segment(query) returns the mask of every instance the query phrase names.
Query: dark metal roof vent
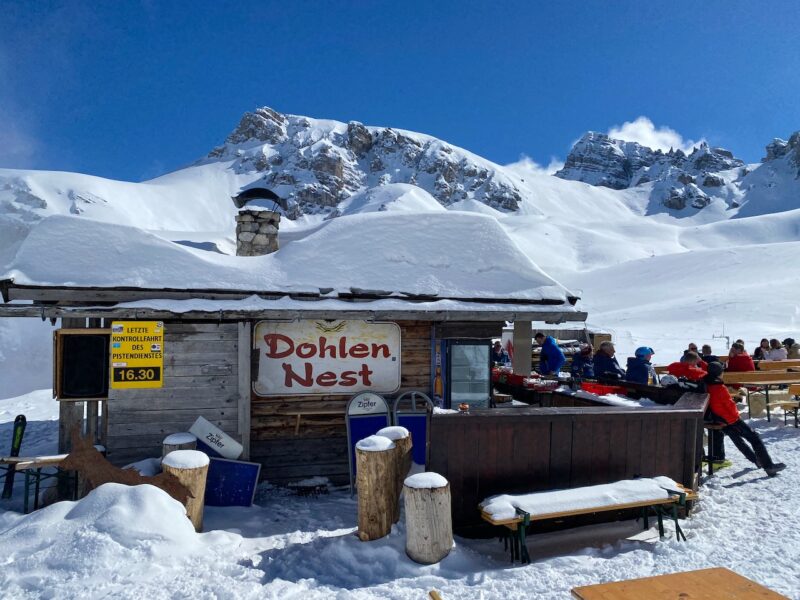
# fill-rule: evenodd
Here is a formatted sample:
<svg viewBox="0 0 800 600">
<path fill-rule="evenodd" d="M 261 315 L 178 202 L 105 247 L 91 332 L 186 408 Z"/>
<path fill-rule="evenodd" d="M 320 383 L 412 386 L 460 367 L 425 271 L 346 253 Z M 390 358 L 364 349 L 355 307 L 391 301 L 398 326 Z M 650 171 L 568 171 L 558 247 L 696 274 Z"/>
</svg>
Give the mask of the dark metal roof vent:
<svg viewBox="0 0 800 600">
<path fill-rule="evenodd" d="M 284 211 L 288 210 L 288 206 L 285 200 L 281 198 L 272 191 L 266 188 L 254 187 L 242 191 L 236 196 L 232 197 L 235 206 L 240 209 L 245 207 L 250 202 L 256 200 L 268 200 L 274 203 L 272 210 L 274 211 L 276 207 L 281 207 Z"/>
</svg>

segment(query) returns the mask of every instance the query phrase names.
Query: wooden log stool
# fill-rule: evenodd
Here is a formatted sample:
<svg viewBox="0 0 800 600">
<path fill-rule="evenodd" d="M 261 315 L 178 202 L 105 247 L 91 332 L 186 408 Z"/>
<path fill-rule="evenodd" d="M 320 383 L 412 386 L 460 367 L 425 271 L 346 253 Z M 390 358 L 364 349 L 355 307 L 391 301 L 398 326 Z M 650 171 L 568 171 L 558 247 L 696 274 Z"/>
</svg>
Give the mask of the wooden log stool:
<svg viewBox="0 0 800 600">
<path fill-rule="evenodd" d="M 162 445 L 162 459 L 167 456 L 170 452 L 178 450 L 196 450 L 197 438 L 194 434 L 187 432 L 182 432 L 180 433 L 173 433 L 164 438 Z"/>
<path fill-rule="evenodd" d="M 358 496 L 358 537 L 363 541 L 375 540 L 388 535 L 391 531 L 397 499 L 395 492 L 396 447 L 393 441 L 383 436 L 372 435 L 359 441 L 356 445 L 356 484 Z"/>
<path fill-rule="evenodd" d="M 393 493 L 395 500 L 393 523 L 399 522 L 400 516 L 400 495 L 403 489 L 403 483 L 411 468 L 412 460 L 412 438 L 410 432 L 405 427 L 395 426 L 384 428 L 378 431 L 376 435 L 385 437 L 393 441 L 395 445 L 395 485 Z"/>
<path fill-rule="evenodd" d="M 406 553 L 414 561 L 423 564 L 432 564 L 440 561 L 449 554 L 453 544 L 450 489 L 448 481 L 440 475 L 432 472 L 414 474 L 404 480 L 404 498 L 406 529 Z"/>
<path fill-rule="evenodd" d="M 191 521 L 197 532 L 202 531 L 204 502 L 207 472 L 210 460 L 208 456 L 202 452 L 194 450 L 178 450 L 170 453 L 162 459 L 162 468 L 164 472 L 174 475 L 191 493 L 191 497 L 187 498 L 186 507 L 187 516 Z"/>
</svg>

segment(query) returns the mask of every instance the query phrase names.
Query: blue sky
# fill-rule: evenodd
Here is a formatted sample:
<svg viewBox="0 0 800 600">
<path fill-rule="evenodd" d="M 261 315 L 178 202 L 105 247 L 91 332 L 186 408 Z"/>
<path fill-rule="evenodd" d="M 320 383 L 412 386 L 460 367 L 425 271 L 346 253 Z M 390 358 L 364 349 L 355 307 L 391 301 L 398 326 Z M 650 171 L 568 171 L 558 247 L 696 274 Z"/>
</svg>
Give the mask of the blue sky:
<svg viewBox="0 0 800 600">
<path fill-rule="evenodd" d="M 704 139 L 729 148 L 748 162 L 759 161 L 766 143 L 800 128 L 800 4 L 793 2 L 450 2 L 339 2 L 155 1 L 61 2 L 0 0 L 0 166 L 76 171 L 137 182 L 186 165 L 220 144 L 245 112 L 263 104 L 284 112 L 414 130 L 434 135 L 503 164 L 527 155 L 543 165 L 566 155 L 572 142 L 587 130 L 622 130 L 626 136 L 662 143 Z"/>
</svg>

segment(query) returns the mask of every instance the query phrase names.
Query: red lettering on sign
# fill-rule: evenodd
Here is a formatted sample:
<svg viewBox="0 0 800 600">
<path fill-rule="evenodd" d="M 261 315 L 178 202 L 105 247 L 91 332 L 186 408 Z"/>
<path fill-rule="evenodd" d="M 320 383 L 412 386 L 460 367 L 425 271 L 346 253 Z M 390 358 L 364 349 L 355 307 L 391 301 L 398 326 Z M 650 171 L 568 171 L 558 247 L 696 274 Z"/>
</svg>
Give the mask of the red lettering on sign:
<svg viewBox="0 0 800 600">
<path fill-rule="evenodd" d="M 334 372 L 330 371 L 326 371 L 315 377 L 314 376 L 312 363 L 306 362 L 304 365 L 303 374 L 297 373 L 289 363 L 282 363 L 282 367 L 285 373 L 284 387 L 288 388 L 292 388 L 295 383 L 300 387 L 309 388 L 315 384 L 321 387 L 331 387 L 337 385 L 349 387 L 356 385 L 359 382 L 356 376 L 360 376 L 362 385 L 371 387 L 372 383 L 370 377 L 374 373 L 366 364 L 362 363 L 361 368 L 358 372 L 350 370 L 342 372 L 339 376 Z"/>
<path fill-rule="evenodd" d="M 287 336 L 276 333 L 264 335 L 264 339 L 267 346 L 266 355 L 270 358 L 283 358 L 290 355 L 294 350 L 294 342 Z M 278 345 L 281 341 L 289 347 L 286 350 L 278 351 Z"/>
<path fill-rule="evenodd" d="M 369 349 L 366 344 L 362 343 L 355 343 L 350 349 L 350 356 L 357 358 L 365 358 L 369 356 Z"/>
<path fill-rule="evenodd" d="M 298 345 L 296 351 L 297 356 L 301 358 L 310 358 L 316 355 L 317 351 L 317 347 L 313 344 L 305 342 Z"/>
<path fill-rule="evenodd" d="M 362 376 L 362 381 L 365 386 L 371 386 L 371 381 L 368 376 L 374 372 L 369 369 L 367 364 L 362 364 L 362 369 L 357 373 Z"/>
<path fill-rule="evenodd" d="M 320 358 L 326 358 L 326 352 L 330 353 L 331 358 L 337 358 L 336 347 L 334 344 L 326 345 L 327 341 L 327 337 L 319 337 Z"/>
<path fill-rule="evenodd" d="M 339 385 L 347 387 L 356 386 L 357 380 L 355 376 L 356 372 L 354 371 L 344 371 L 341 375 L 341 379 Z"/>
<path fill-rule="evenodd" d="M 391 355 L 389 348 L 387 344 L 378 344 L 372 343 L 372 358 L 378 358 L 378 352 L 381 351 L 383 352 L 383 357 L 386 358 L 390 357 Z"/>
<path fill-rule="evenodd" d="M 330 387 L 336 385 L 337 381 L 337 375 L 333 372 L 327 371 L 320 374 L 316 379 L 317 385 L 324 387 Z"/>
<path fill-rule="evenodd" d="M 295 373 L 291 365 L 292 364 L 284 363 L 281 365 L 285 372 L 285 376 L 284 387 L 289 388 L 293 387 L 293 380 L 297 382 L 302 387 L 311 387 L 313 383 L 313 377 L 312 379 L 313 369 L 311 363 L 305 363 L 305 379 Z"/>
</svg>

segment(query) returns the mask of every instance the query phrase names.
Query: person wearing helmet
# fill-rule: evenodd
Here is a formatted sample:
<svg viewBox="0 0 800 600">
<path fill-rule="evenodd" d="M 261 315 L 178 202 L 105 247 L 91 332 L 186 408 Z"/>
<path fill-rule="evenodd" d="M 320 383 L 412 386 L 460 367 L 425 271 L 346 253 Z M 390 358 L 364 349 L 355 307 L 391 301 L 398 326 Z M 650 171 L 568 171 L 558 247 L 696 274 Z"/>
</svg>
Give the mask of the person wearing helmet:
<svg viewBox="0 0 800 600">
<path fill-rule="evenodd" d="M 625 379 L 628 381 L 645 385 L 649 384 L 653 384 L 657 382 L 657 377 L 653 366 L 650 361 L 654 353 L 653 349 L 649 347 L 640 347 L 636 349 L 634 357 L 629 357 L 627 361 L 627 367 Z"/>
</svg>

